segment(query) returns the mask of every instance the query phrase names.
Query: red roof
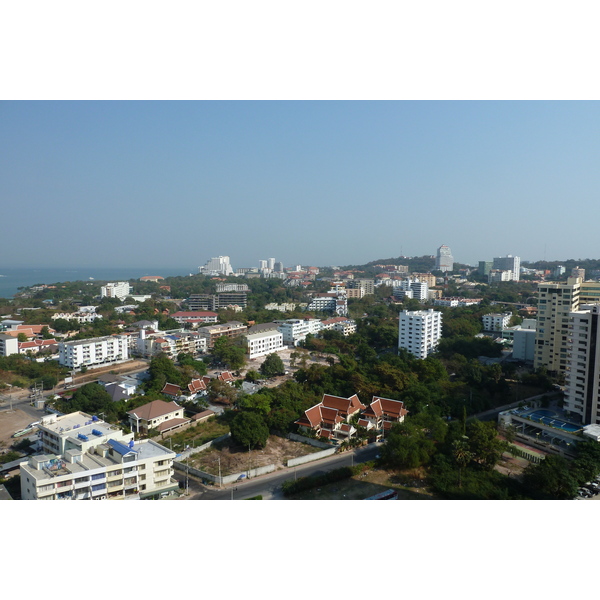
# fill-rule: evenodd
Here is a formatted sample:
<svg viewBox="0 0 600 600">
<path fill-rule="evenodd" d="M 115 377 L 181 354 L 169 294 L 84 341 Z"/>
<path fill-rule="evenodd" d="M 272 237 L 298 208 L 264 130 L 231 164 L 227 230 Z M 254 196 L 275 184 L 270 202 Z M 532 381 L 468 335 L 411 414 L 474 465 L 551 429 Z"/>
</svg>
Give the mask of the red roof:
<svg viewBox="0 0 600 600">
<path fill-rule="evenodd" d="M 161 391 L 161 393 L 162 393 L 173 396 L 179 396 L 182 392 L 180 387 L 174 384 L 168 383 L 166 383 L 164 387 Z"/>
<path fill-rule="evenodd" d="M 201 391 L 206 390 L 206 386 L 205 382 L 201 379 L 193 379 L 190 384 L 187 385 L 188 389 L 191 393 L 195 393 Z"/>
</svg>

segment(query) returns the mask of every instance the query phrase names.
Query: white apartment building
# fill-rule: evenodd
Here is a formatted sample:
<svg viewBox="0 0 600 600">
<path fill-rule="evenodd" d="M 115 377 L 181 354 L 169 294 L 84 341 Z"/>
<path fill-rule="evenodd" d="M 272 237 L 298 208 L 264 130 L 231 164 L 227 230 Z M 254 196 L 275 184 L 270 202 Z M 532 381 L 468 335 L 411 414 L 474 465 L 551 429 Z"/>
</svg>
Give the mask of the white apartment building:
<svg viewBox="0 0 600 600">
<path fill-rule="evenodd" d="M 247 349 L 249 360 L 275 352 L 281 351 L 284 347 L 282 332 L 275 330 L 270 330 L 246 335 Z"/>
<path fill-rule="evenodd" d="M 284 344 L 289 345 L 298 346 L 301 342 L 305 341 L 307 335 L 310 334 L 316 335 L 322 328 L 322 322 L 318 319 L 288 319 L 279 323 L 278 330 L 282 335 Z"/>
<path fill-rule="evenodd" d="M 227 276 L 233 274 L 233 270 L 231 266 L 229 256 L 218 256 L 210 259 L 203 267 L 199 267 L 200 273 L 206 275 L 223 275 Z"/>
<path fill-rule="evenodd" d="M 506 257 L 499 257 L 493 258 L 493 269 L 501 271 L 510 271 L 511 275 L 509 280 L 519 281 L 520 277 L 520 257 L 511 255 L 507 255 Z"/>
<path fill-rule="evenodd" d="M 128 337 L 124 335 L 114 335 L 88 339 L 63 342 L 59 342 L 59 364 L 66 366 L 71 369 L 77 369 L 83 366 L 89 367 L 104 366 L 110 364 L 122 362 L 129 359 Z"/>
<path fill-rule="evenodd" d="M 454 262 L 451 250 L 448 246 L 442 245 L 437 249 L 436 262 L 435 269 L 444 272 L 450 272 L 453 270 L 453 266 Z"/>
<path fill-rule="evenodd" d="M 229 292 L 249 292 L 250 290 L 247 284 L 227 283 L 216 284 L 216 293 Z"/>
<path fill-rule="evenodd" d="M 598 351 L 600 339 L 599 330 L 600 304 L 582 304 L 579 310 L 572 311 L 569 316 L 567 347 L 567 356 L 565 372 L 566 378 L 564 408 L 580 416 L 584 424 L 600 424 L 600 352 Z"/>
<path fill-rule="evenodd" d="M 516 328 L 515 328 L 513 336 L 513 358 L 519 360 L 526 362 L 534 362 L 535 348 L 536 328 L 525 328 L 521 326 Z"/>
<path fill-rule="evenodd" d="M 399 282 L 393 289 L 393 295 L 398 298 L 414 298 L 420 301 L 424 301 L 428 299 L 429 287 L 427 283 L 416 280 L 406 279 Z"/>
<path fill-rule="evenodd" d="M 321 322 L 322 326 L 322 330 L 332 330 L 340 332 L 343 336 L 348 336 L 356 332 L 356 321 L 353 320 L 346 317 L 333 317 L 333 318 L 324 320 Z"/>
<path fill-rule="evenodd" d="M 59 319 L 71 320 L 75 321 L 80 324 L 86 323 L 90 323 L 98 319 L 103 319 L 102 315 L 95 312 L 81 311 L 70 313 L 54 313 L 51 318 L 54 320 Z"/>
<path fill-rule="evenodd" d="M 500 282 L 511 281 L 513 277 L 512 271 L 508 270 L 503 270 L 491 269 L 488 274 L 488 283 L 493 283 Z"/>
<path fill-rule="evenodd" d="M 493 313 L 487 314 L 482 316 L 483 327 L 484 331 L 497 331 L 499 332 L 508 327 L 512 314 L 510 311 L 505 313 Z"/>
<path fill-rule="evenodd" d="M 19 354 L 19 344 L 18 339 L 19 338 L 4 334 L 0 334 L 0 356 L 8 356 L 12 354 Z"/>
<path fill-rule="evenodd" d="M 122 442 L 110 437 L 106 442 L 99 442 L 85 450 L 71 449 L 62 454 L 48 454 L 33 456 L 20 466 L 21 496 L 24 500 L 67 500 L 132 499 L 159 498 L 177 489 L 178 483 L 172 478 L 175 453 L 150 440 Z"/>
<path fill-rule="evenodd" d="M 132 291 L 132 286 L 127 282 L 118 282 L 114 283 L 108 283 L 104 286 L 101 286 L 101 296 L 104 297 L 117 298 L 122 300 L 131 295 Z"/>
<path fill-rule="evenodd" d="M 433 302 L 435 306 L 458 307 L 465 307 L 473 305 L 477 305 L 481 303 L 482 298 L 477 298 L 449 297 L 442 297 L 438 298 L 435 298 Z"/>
<path fill-rule="evenodd" d="M 406 349 L 416 357 L 422 359 L 427 357 L 430 353 L 434 352 L 441 337 L 442 317 L 442 313 L 432 309 L 421 311 L 403 311 L 400 313 L 399 326 L 399 338 L 398 347 Z"/>
</svg>

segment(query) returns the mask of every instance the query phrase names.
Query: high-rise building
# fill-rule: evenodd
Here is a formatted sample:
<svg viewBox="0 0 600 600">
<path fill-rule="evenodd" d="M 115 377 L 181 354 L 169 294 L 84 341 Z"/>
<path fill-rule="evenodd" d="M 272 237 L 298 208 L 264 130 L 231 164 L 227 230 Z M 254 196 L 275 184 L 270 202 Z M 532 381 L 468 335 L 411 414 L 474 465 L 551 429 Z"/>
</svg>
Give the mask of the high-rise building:
<svg viewBox="0 0 600 600">
<path fill-rule="evenodd" d="M 567 342 L 570 313 L 579 309 L 580 298 L 581 278 L 568 278 L 565 284 L 557 283 L 551 284 L 545 283 L 538 285 L 538 324 L 536 336 L 536 350 L 533 364 L 536 369 L 543 367 L 552 373 L 564 372 L 567 364 Z"/>
<path fill-rule="evenodd" d="M 483 277 L 488 276 L 489 272 L 492 270 L 493 266 L 493 262 L 491 261 L 479 261 L 478 266 L 478 274 Z"/>
<path fill-rule="evenodd" d="M 420 359 L 426 358 L 430 353 L 434 352 L 441 337 L 442 313 L 432 309 L 421 311 L 403 311 L 400 313 L 399 326 L 399 338 L 398 347 L 406 349 L 416 357 Z"/>
<path fill-rule="evenodd" d="M 267 262 L 268 262 L 267 266 L 270 270 L 274 270 L 275 268 L 275 258 L 269 258 Z"/>
<path fill-rule="evenodd" d="M 230 263 L 230 258 L 227 256 L 218 256 L 210 259 L 203 267 L 199 267 L 200 273 L 206 275 L 223 275 L 227 276 L 233 274 L 233 270 Z"/>
<path fill-rule="evenodd" d="M 600 320 L 600 304 L 582 304 L 579 309 L 570 313 L 564 406 L 565 409 L 580 416 L 584 424 L 600 424 L 600 332 L 599 328 Z"/>
<path fill-rule="evenodd" d="M 454 260 L 450 249 L 447 245 L 442 245 L 437 249 L 436 264 L 436 269 L 445 272 L 450 272 L 453 270 L 453 266 Z"/>
<path fill-rule="evenodd" d="M 118 282 L 114 283 L 108 283 L 104 286 L 101 286 L 101 297 L 117 298 L 122 300 L 128 296 L 131 295 L 132 289 L 131 285 L 127 282 Z"/>
<path fill-rule="evenodd" d="M 571 276 L 574 277 L 578 277 L 582 279 L 583 280 L 585 280 L 585 269 L 578 266 L 574 267 L 571 271 Z"/>
<path fill-rule="evenodd" d="M 505 257 L 501 257 L 493 258 L 493 269 L 497 270 L 506 271 L 511 271 L 511 280 L 515 281 L 519 281 L 520 277 L 520 257 L 516 256 L 508 255 Z"/>
<path fill-rule="evenodd" d="M 268 267 L 268 261 L 266 260 L 259 260 L 259 270 L 267 269 Z"/>
</svg>

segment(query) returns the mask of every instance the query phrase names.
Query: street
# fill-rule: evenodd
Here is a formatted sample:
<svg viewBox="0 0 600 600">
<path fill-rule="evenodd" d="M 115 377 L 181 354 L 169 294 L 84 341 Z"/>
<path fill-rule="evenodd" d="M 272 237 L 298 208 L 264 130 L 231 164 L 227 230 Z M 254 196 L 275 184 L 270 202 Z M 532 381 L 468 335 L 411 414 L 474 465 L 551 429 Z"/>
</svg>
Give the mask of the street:
<svg viewBox="0 0 600 600">
<path fill-rule="evenodd" d="M 272 473 L 247 480 L 240 481 L 222 488 L 211 486 L 205 486 L 196 479 L 189 476 L 190 500 L 240 500 L 262 495 L 263 499 L 285 499 L 280 489 L 283 482 L 290 479 L 324 473 L 337 468 L 374 460 L 378 454 L 380 444 L 372 444 L 367 447 L 336 455 L 305 465 L 278 470 Z M 174 477 L 185 485 L 186 473 L 182 471 L 177 470 Z"/>
</svg>

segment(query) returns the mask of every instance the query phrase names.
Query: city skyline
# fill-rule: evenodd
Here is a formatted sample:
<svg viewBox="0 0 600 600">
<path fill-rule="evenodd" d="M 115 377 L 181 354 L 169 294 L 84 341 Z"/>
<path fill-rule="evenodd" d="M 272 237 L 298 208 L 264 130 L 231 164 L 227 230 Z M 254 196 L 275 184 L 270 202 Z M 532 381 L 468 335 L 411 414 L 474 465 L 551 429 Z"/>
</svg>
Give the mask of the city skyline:
<svg viewBox="0 0 600 600">
<path fill-rule="evenodd" d="M 456 263 L 471 264 L 512 253 L 525 261 L 597 258 L 593 221 L 579 218 L 594 209 L 599 183 L 594 166 L 599 153 L 600 112 L 598 102 L 338 101 L 51 102 L 0 102 L 0 177 L 3 181 L 4 221 L 11 224 L 0 241 L 1 267 L 137 265 L 152 268 L 199 265 L 214 256 L 229 255 L 234 266 L 247 267 L 273 256 L 284 263 L 322 266 L 362 264 L 385 257 L 434 255 L 441 243 L 450 247 Z M 550 234 L 578 230 L 577 240 Z M 574 203 L 578 211 L 565 210 Z"/>
</svg>

